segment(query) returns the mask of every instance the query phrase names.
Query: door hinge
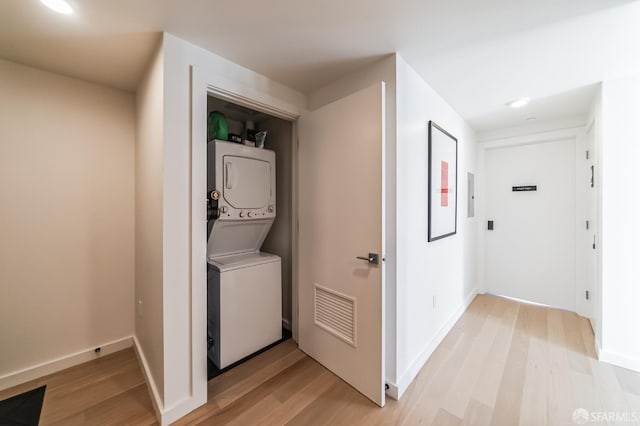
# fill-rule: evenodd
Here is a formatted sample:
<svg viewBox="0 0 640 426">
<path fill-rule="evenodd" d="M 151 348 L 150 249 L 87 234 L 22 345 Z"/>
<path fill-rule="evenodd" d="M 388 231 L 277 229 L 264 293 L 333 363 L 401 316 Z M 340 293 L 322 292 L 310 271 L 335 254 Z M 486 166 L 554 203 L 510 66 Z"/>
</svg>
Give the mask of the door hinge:
<svg viewBox="0 0 640 426">
<path fill-rule="evenodd" d="M 589 150 L 586 150 L 586 152 L 585 156 L 588 161 L 589 158 Z"/>
<path fill-rule="evenodd" d="M 596 237 L 594 234 L 593 238 L 593 242 L 592 247 L 595 251 L 596 247 Z"/>
<path fill-rule="evenodd" d="M 590 300 L 590 294 L 589 290 L 586 290 L 585 293 L 585 298 L 586 300 Z"/>
<path fill-rule="evenodd" d="M 586 220 L 585 222 L 586 226 L 586 230 L 589 230 L 590 225 L 589 220 Z"/>
</svg>

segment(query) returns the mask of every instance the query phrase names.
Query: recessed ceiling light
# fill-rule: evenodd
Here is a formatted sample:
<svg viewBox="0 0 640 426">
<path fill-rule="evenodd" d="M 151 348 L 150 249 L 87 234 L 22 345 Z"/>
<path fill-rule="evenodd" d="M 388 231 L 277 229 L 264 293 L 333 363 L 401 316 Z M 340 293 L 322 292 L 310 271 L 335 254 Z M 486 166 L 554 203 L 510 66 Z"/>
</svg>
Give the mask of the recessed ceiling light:
<svg viewBox="0 0 640 426">
<path fill-rule="evenodd" d="M 42 4 L 46 6 L 50 9 L 62 14 L 69 14 L 73 13 L 73 9 L 69 3 L 65 0 L 40 0 Z"/>
<path fill-rule="evenodd" d="M 530 102 L 530 98 L 528 97 L 524 97 L 516 99 L 515 99 L 506 103 L 507 106 L 514 108 L 520 108 L 525 106 Z"/>
</svg>

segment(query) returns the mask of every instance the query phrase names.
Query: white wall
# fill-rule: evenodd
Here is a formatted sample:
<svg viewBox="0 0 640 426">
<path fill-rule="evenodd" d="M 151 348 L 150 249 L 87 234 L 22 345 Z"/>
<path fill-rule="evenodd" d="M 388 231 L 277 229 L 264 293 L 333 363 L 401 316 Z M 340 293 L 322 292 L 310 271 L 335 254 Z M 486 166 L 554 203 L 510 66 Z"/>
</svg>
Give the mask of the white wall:
<svg viewBox="0 0 640 426">
<path fill-rule="evenodd" d="M 162 230 L 163 242 L 163 290 L 164 402 L 162 422 L 168 423 L 182 416 L 206 401 L 206 333 L 202 333 L 202 340 L 192 342 L 192 330 L 205 323 L 206 307 L 202 311 L 203 318 L 193 318 L 192 313 L 205 306 L 206 296 L 206 282 L 191 282 L 192 261 L 191 256 L 193 238 L 199 249 L 206 247 L 206 236 L 204 232 L 192 235 L 191 152 L 191 83 L 192 66 L 206 76 L 207 83 L 267 104 L 272 104 L 286 111 L 301 112 L 306 106 L 306 97 L 267 78 L 169 34 L 165 33 L 163 37 L 164 67 L 164 112 Z M 202 126 L 206 130 L 206 86 L 194 101 L 202 111 Z M 201 292 L 202 296 L 194 300 L 203 302 L 202 306 L 193 307 L 192 292 Z M 206 270 L 206 258 L 193 260 L 201 270 Z M 196 348 L 198 353 L 192 354 L 192 348 Z M 203 181 L 207 177 L 203 170 Z M 203 321 L 195 325 L 192 321 Z M 204 136 L 201 143 L 207 143 Z"/>
<path fill-rule="evenodd" d="M 56 369 L 70 356 L 87 351 L 93 356 L 93 349 L 133 335 L 134 237 L 134 100 L 131 94 L 0 60 L 0 224 L 0 388 L 13 384 L 12 380 L 27 379 L 30 368 L 54 361 L 49 370 L 38 370 L 41 375 Z M 21 370 L 28 375 L 12 376 Z"/>
<path fill-rule="evenodd" d="M 292 192 L 293 167 L 292 159 L 293 155 L 292 126 L 290 122 L 276 118 L 269 118 L 257 123 L 257 130 L 268 130 L 265 147 L 276 152 L 276 197 L 277 215 L 273 225 L 263 244 L 262 251 L 275 254 L 281 257 L 282 279 L 282 318 L 285 325 L 291 328 L 292 314 L 292 223 L 293 219 L 292 212 L 293 193 Z"/>
<path fill-rule="evenodd" d="M 397 56 L 397 272 L 396 328 L 397 352 L 397 392 L 401 396 L 453 322 L 473 296 L 476 289 L 475 273 L 476 219 L 466 219 L 466 172 L 476 173 L 476 138 L 474 132 L 465 122 L 401 57 Z M 458 216 L 457 235 L 429 243 L 427 237 L 428 123 L 431 119 L 458 139 Z"/>
<path fill-rule="evenodd" d="M 386 228 L 386 234 L 384 238 L 385 278 L 385 303 L 386 307 L 385 314 L 386 319 L 385 340 L 386 351 L 385 358 L 386 381 L 390 383 L 396 383 L 396 327 L 394 319 L 396 315 L 396 233 L 396 133 L 396 55 L 391 55 L 362 69 L 347 75 L 324 87 L 318 89 L 309 94 L 309 109 L 313 110 L 363 89 L 381 81 L 385 82 L 386 121 L 385 126 L 386 131 L 385 174 L 387 208 L 385 212 Z"/>
<path fill-rule="evenodd" d="M 637 305 L 640 300 L 640 269 L 638 261 L 640 257 L 640 200 L 637 195 L 640 184 L 640 176 L 637 172 L 640 155 L 640 128 L 637 121 L 640 116 L 640 75 L 603 82 L 602 95 L 602 154 L 601 158 L 602 212 L 601 220 L 602 232 L 602 335 L 600 355 L 602 359 L 640 372 L 640 340 L 637 335 L 640 322 L 640 310 Z"/>
<path fill-rule="evenodd" d="M 163 395 L 164 378 L 163 319 L 163 253 L 162 249 L 163 237 L 162 231 L 163 167 L 163 52 L 162 45 L 159 45 L 140 84 L 136 94 L 136 146 L 135 191 L 136 195 L 135 212 L 135 260 L 136 266 L 135 299 L 130 302 L 136 305 L 136 314 L 135 329 L 138 347 L 151 389 L 159 396 Z"/>
</svg>

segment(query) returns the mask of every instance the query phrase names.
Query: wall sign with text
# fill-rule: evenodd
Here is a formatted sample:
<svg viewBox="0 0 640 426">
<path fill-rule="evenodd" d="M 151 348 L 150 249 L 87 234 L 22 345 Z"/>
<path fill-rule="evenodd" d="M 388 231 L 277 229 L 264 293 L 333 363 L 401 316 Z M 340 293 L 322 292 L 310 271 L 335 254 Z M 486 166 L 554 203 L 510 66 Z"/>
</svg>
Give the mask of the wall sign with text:
<svg viewBox="0 0 640 426">
<path fill-rule="evenodd" d="M 512 191 L 515 192 L 520 192 L 537 191 L 537 185 L 523 185 L 521 186 L 512 186 Z"/>
</svg>

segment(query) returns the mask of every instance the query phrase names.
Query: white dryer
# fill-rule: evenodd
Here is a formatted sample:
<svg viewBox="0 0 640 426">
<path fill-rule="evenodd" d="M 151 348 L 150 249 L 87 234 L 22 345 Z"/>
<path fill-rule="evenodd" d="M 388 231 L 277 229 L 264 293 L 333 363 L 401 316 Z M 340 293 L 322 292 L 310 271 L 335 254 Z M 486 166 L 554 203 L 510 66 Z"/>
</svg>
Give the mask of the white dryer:
<svg viewBox="0 0 640 426">
<path fill-rule="evenodd" d="M 208 143 L 208 189 L 219 193 L 218 206 L 220 215 L 214 222 L 208 241 L 208 335 L 214 341 L 207 355 L 217 367 L 221 369 L 282 338 L 281 273 L 281 259 L 276 255 L 259 252 L 275 218 L 276 209 L 275 152 L 223 141 L 213 141 Z"/>
</svg>

